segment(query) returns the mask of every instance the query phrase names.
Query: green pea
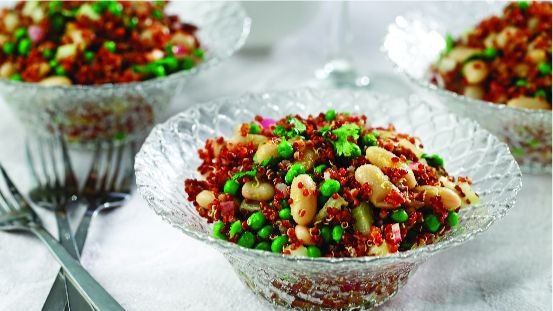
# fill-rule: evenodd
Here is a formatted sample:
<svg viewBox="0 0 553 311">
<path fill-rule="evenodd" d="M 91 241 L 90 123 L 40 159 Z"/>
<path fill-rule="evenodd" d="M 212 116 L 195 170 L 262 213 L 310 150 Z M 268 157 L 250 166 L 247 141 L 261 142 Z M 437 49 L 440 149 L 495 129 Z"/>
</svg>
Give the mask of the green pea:
<svg viewBox="0 0 553 311">
<path fill-rule="evenodd" d="M 94 52 L 90 51 L 86 51 L 85 53 L 84 51 L 83 57 L 84 55 L 84 60 L 88 63 L 92 63 L 92 60 L 93 62 L 95 56 Z"/>
<path fill-rule="evenodd" d="M 284 235 L 281 235 L 274 239 L 271 244 L 271 251 L 275 253 L 282 253 L 283 248 L 288 242 L 288 236 Z"/>
<path fill-rule="evenodd" d="M 292 219 L 291 210 L 290 208 L 284 208 L 279 211 L 279 218 L 283 219 L 284 220 L 288 220 Z"/>
<path fill-rule="evenodd" d="M 180 65 L 183 70 L 188 70 L 194 67 L 195 63 L 193 59 L 189 57 L 184 57 L 181 61 L 181 65 Z"/>
<path fill-rule="evenodd" d="M 539 71 L 541 75 L 548 75 L 552 73 L 552 69 L 551 64 L 547 63 L 543 62 L 545 63 L 540 63 L 538 66 L 538 71 Z"/>
<path fill-rule="evenodd" d="M 7 42 L 2 45 L 2 49 L 4 53 L 4 54 L 8 55 L 12 55 L 14 53 L 15 49 L 15 43 L 11 42 Z"/>
<path fill-rule="evenodd" d="M 178 70 L 178 66 L 179 66 L 177 58 L 176 58 L 173 56 L 168 56 L 162 59 L 162 63 L 170 72 L 174 72 Z"/>
<path fill-rule="evenodd" d="M 273 229 L 274 229 L 272 225 L 266 225 L 258 231 L 257 235 L 262 239 L 267 239 L 273 231 Z"/>
<path fill-rule="evenodd" d="M 325 169 L 327 168 L 327 165 L 323 164 L 321 164 L 319 165 L 314 168 L 314 172 L 317 174 L 323 174 Z"/>
<path fill-rule="evenodd" d="M 226 236 L 220 231 L 225 227 L 224 223 L 221 221 L 217 221 L 219 222 L 215 222 L 213 226 L 213 236 L 219 239 L 223 240 L 227 240 Z"/>
<path fill-rule="evenodd" d="M 107 10 L 115 16 L 119 16 L 118 17 L 122 16 L 123 11 L 123 7 L 122 4 L 116 1 L 112 1 L 114 2 L 110 2 L 107 8 Z"/>
<path fill-rule="evenodd" d="M 459 218 L 457 213 L 453 211 L 450 211 L 447 216 L 446 220 L 448 223 L 450 227 L 454 227 L 458 225 L 459 221 Z"/>
<path fill-rule="evenodd" d="M 261 127 L 257 124 L 255 123 L 251 123 L 249 126 L 249 134 L 260 134 L 262 131 Z"/>
<path fill-rule="evenodd" d="M 290 208 L 290 206 L 287 199 L 283 199 L 281 202 L 281 206 L 283 209 L 286 208 Z"/>
<path fill-rule="evenodd" d="M 397 209 L 392 212 L 391 217 L 393 220 L 399 223 L 402 223 L 408 220 L 408 216 L 407 212 L 403 209 Z"/>
<path fill-rule="evenodd" d="M 376 146 L 377 144 L 377 138 L 375 134 L 374 133 L 370 133 L 365 135 L 362 137 L 362 144 L 365 146 Z"/>
<path fill-rule="evenodd" d="M 527 86 L 527 81 L 523 79 L 520 79 L 516 81 L 515 84 L 518 87 L 523 87 Z"/>
<path fill-rule="evenodd" d="M 312 257 L 316 258 L 317 257 L 321 257 L 321 250 L 316 246 L 308 246 L 307 249 L 307 255 L 308 257 Z"/>
<path fill-rule="evenodd" d="M 278 150 L 279 156 L 280 156 L 285 159 L 291 158 L 293 156 L 294 152 L 293 145 L 289 142 L 287 140 L 283 139 L 278 145 Z"/>
<path fill-rule="evenodd" d="M 14 32 L 14 36 L 16 40 L 18 40 L 26 36 L 27 36 L 27 29 L 25 28 L 17 28 Z"/>
<path fill-rule="evenodd" d="M 193 50 L 193 55 L 200 59 L 203 59 L 204 57 L 204 50 L 199 48 L 197 48 Z"/>
<path fill-rule="evenodd" d="M 114 53 L 116 50 L 116 43 L 113 41 L 105 41 L 103 45 L 109 52 Z"/>
<path fill-rule="evenodd" d="M 165 68 L 161 65 L 155 65 L 157 66 L 153 66 L 153 68 L 149 69 L 150 73 L 157 77 L 161 77 L 166 76 L 166 72 Z"/>
<path fill-rule="evenodd" d="M 59 66 L 54 67 L 54 71 L 56 75 L 61 76 L 66 75 L 66 72 L 64 68 L 63 67 L 58 65 Z"/>
<path fill-rule="evenodd" d="M 305 168 L 302 164 L 296 163 L 297 164 L 293 164 L 288 171 L 285 176 L 285 182 L 289 184 L 292 183 L 293 179 L 297 176 L 306 172 Z"/>
<path fill-rule="evenodd" d="M 49 15 L 51 15 L 61 10 L 63 6 L 62 3 L 62 1 L 52 1 L 48 3 L 48 11 Z"/>
<path fill-rule="evenodd" d="M 270 251 L 271 251 L 271 244 L 267 241 L 261 241 L 263 242 L 259 242 L 255 247 L 255 249 L 259 250 Z"/>
<path fill-rule="evenodd" d="M 534 94 L 534 97 L 541 97 L 545 99 L 547 98 L 547 94 L 545 90 L 541 89 L 537 90 Z"/>
<path fill-rule="evenodd" d="M 435 154 L 432 155 L 424 154 L 420 157 L 427 160 L 428 165 L 435 167 L 442 167 L 444 166 L 444 162 L 442 158 L 439 155 Z"/>
<path fill-rule="evenodd" d="M 320 229 L 320 235 L 326 243 L 330 243 L 330 242 L 332 238 L 332 234 L 331 229 L 327 226 L 325 226 Z"/>
<path fill-rule="evenodd" d="M 138 25 L 139 21 L 138 17 L 134 16 L 133 17 L 129 19 L 128 26 L 129 29 L 134 30 Z"/>
<path fill-rule="evenodd" d="M 55 60 L 51 60 L 49 61 L 49 65 L 51 68 L 55 68 L 55 67 L 59 66 L 59 63 Z"/>
<path fill-rule="evenodd" d="M 332 109 L 330 110 L 328 110 L 325 114 L 325 120 L 327 121 L 331 121 L 335 119 L 336 117 L 336 111 Z"/>
<path fill-rule="evenodd" d="M 251 229 L 256 230 L 256 231 L 262 228 L 266 221 L 266 218 L 263 213 L 258 211 L 254 213 L 247 219 L 247 223 Z"/>
<path fill-rule="evenodd" d="M 337 243 L 339 243 L 341 240 L 343 235 L 344 229 L 339 225 L 335 225 L 332 230 L 332 239 Z"/>
<path fill-rule="evenodd" d="M 53 51 L 50 49 L 44 49 L 42 52 L 43 57 L 48 60 L 49 59 L 51 59 L 54 55 Z"/>
<path fill-rule="evenodd" d="M 231 224 L 229 231 L 229 237 L 231 238 L 238 234 L 242 232 L 242 225 L 240 220 L 237 220 Z"/>
<path fill-rule="evenodd" d="M 327 179 L 329 180 L 326 180 L 321 184 L 320 189 L 321 194 L 327 197 L 329 197 L 333 194 L 339 192 L 341 187 L 340 183 L 336 180 L 332 179 Z"/>
<path fill-rule="evenodd" d="M 13 81 L 15 81 L 22 82 L 23 80 L 22 76 L 20 74 L 16 73 L 17 74 L 13 74 L 12 77 L 11 75 L 9 79 Z"/>
<path fill-rule="evenodd" d="M 223 192 L 227 194 L 229 194 L 233 196 L 237 196 L 240 186 L 240 184 L 236 181 L 232 179 L 230 179 L 226 181 L 223 188 Z"/>
<path fill-rule="evenodd" d="M 163 14 L 160 10 L 156 9 L 152 11 L 152 16 L 156 19 L 160 20 L 163 19 Z"/>
<path fill-rule="evenodd" d="M 27 56 L 29 53 L 32 47 L 32 43 L 30 39 L 26 38 L 25 38 L 21 40 L 18 45 L 18 52 L 20 55 Z"/>
<path fill-rule="evenodd" d="M 528 8 L 529 4 L 529 2 L 527 1 L 518 1 L 518 7 L 522 10 L 526 10 Z"/>
<path fill-rule="evenodd" d="M 424 222 L 428 230 L 433 233 L 437 232 L 440 226 L 440 223 L 436 215 L 432 214 L 429 214 L 424 217 Z"/>
<path fill-rule="evenodd" d="M 237 242 L 237 244 L 243 247 L 250 248 L 251 248 L 254 246 L 255 242 L 255 237 L 252 232 L 246 231 L 240 237 Z"/>
<path fill-rule="evenodd" d="M 492 47 L 488 47 L 490 48 L 486 48 L 483 53 L 484 57 L 488 59 L 492 59 L 496 57 L 497 55 L 498 54 L 496 49 Z"/>
</svg>

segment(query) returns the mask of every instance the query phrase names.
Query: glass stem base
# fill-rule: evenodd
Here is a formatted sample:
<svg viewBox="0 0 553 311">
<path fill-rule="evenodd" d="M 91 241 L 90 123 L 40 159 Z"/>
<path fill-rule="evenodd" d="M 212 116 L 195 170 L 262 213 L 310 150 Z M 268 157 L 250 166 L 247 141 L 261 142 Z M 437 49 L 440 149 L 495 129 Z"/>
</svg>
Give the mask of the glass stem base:
<svg viewBox="0 0 553 311">
<path fill-rule="evenodd" d="M 348 87 L 357 88 L 362 87 L 360 88 L 367 87 L 370 83 L 369 76 L 359 75 L 354 68 L 349 60 L 345 59 L 332 59 L 323 66 L 323 68 L 319 69 L 314 73 L 322 87 L 323 86 L 341 88 Z"/>
</svg>

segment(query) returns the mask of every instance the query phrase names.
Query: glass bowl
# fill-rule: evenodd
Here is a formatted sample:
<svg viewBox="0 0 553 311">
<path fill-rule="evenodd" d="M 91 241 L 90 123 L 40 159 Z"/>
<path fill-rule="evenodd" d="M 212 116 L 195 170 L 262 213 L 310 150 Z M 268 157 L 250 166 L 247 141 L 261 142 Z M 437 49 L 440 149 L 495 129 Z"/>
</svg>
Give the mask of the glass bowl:
<svg viewBox="0 0 553 311">
<path fill-rule="evenodd" d="M 455 38 L 472 27 L 487 16 L 500 14 L 506 2 L 488 2 L 448 2 L 423 5 L 417 10 L 396 17 L 395 21 L 390 25 L 382 48 L 397 69 L 423 90 L 426 96 L 430 96 L 444 104 L 454 113 L 476 120 L 484 127 L 508 144 L 513 154 L 524 172 L 533 173 L 551 173 L 552 151 L 552 111 L 514 108 L 485 101 L 473 99 L 441 88 L 429 82 L 429 68 L 438 58 L 445 45 L 445 33 L 449 31 Z"/>
<path fill-rule="evenodd" d="M 202 71 L 209 68 L 230 56 L 242 46 L 249 33 L 250 21 L 240 4 L 233 2 L 186 1 L 170 3 L 167 8 L 168 13 L 179 15 L 184 21 L 192 23 L 199 27 L 197 34 L 202 45 L 206 51 L 204 61 L 191 70 L 178 72 L 165 77 L 138 82 L 121 84 L 106 84 L 94 86 L 77 85 L 71 86 L 45 86 L 34 83 L 23 83 L 0 79 L 0 93 L 5 102 L 9 105 L 27 129 L 40 134 L 48 134 L 60 127 L 67 139 L 72 142 L 85 143 L 97 140 L 130 140 L 144 138 L 155 122 L 159 119 L 186 82 Z"/>
<path fill-rule="evenodd" d="M 448 114 L 443 108 L 430 106 L 417 97 L 407 99 L 393 99 L 373 93 L 342 90 L 304 90 L 245 95 L 237 98 L 225 98 L 190 108 L 155 127 L 147 138 L 136 158 L 135 166 L 138 191 L 154 211 L 166 221 L 189 236 L 213 246 L 224 254 L 244 284 L 265 301 L 274 305 L 298 309 L 369 309 L 384 303 L 398 291 L 420 264 L 433 254 L 471 239 L 504 215 L 514 205 L 517 194 L 521 187 L 521 173 L 507 146 L 473 121 Z M 203 147 L 205 139 L 223 135 L 229 138 L 238 122 L 250 122 L 256 114 L 276 119 L 291 113 L 305 115 L 325 111 L 330 108 L 360 114 L 367 114 L 371 123 L 377 125 L 395 124 L 398 130 L 420 137 L 427 151 L 442 155 L 449 174 L 471 176 L 474 180 L 473 188 L 480 194 L 482 204 L 462 210 L 460 214 L 460 224 L 434 244 L 408 251 L 380 257 L 334 258 L 318 258 L 296 257 L 249 249 L 211 237 L 212 225 L 198 215 L 192 203 L 188 201 L 183 185 L 186 178 L 201 178 L 196 169 L 200 163 L 196 150 Z"/>
</svg>

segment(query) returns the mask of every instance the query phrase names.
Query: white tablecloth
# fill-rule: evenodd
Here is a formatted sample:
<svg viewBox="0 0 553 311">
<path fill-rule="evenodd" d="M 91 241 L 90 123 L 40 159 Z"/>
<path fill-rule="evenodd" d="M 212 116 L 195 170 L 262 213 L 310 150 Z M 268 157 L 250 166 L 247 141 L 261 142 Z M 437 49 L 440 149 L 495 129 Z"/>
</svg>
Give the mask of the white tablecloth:
<svg viewBox="0 0 553 311">
<path fill-rule="evenodd" d="M 266 310 L 264 306 L 241 284 L 230 266 L 218 252 L 172 228 L 150 211 L 143 200 L 136 193 L 125 207 L 103 215 L 94 220 L 82 260 L 84 265 L 127 310 Z M 487 232 L 464 245 L 436 255 L 420 268 L 395 298 L 380 309 L 389 310 L 551 310 L 551 278 L 551 175 L 543 176 L 524 176 L 524 185 L 514 209 Z M 220 96 L 240 94 L 247 91 L 294 87 L 310 78 L 314 69 L 322 62 L 326 46 L 325 25 L 328 19 L 328 8 L 324 6 L 319 15 L 304 29 L 280 42 L 271 55 L 242 53 L 197 78 L 171 106 L 171 115 L 191 105 Z M 40 310 L 59 267 L 38 240 L 31 236 L 0 232 L 0 310 Z M 379 49 L 386 27 L 396 15 L 417 4 L 413 3 L 354 3 L 352 21 L 355 35 L 354 54 L 360 68 L 371 74 L 374 89 L 397 95 L 406 95 L 410 89 L 394 73 Z M 0 160 L 21 187 L 28 190 L 30 182 L 23 159 L 24 132 L 5 104 L 0 103 Z M 48 227 L 55 233 L 53 218 L 48 212 L 40 211 Z"/>
</svg>

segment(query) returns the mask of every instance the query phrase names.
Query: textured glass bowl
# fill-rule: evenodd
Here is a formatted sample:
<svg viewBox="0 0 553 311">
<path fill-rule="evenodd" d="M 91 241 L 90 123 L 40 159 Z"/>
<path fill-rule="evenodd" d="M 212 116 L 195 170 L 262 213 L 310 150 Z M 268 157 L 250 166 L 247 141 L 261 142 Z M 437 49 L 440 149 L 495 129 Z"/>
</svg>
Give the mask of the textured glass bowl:
<svg viewBox="0 0 553 311">
<path fill-rule="evenodd" d="M 552 115 L 551 111 L 514 108 L 474 99 L 443 89 L 429 82 L 429 68 L 438 58 L 445 45 L 445 33 L 450 32 L 455 38 L 472 27 L 485 17 L 495 14 L 499 15 L 506 2 L 449 2 L 441 3 L 433 2 L 432 4 L 422 5 L 419 10 L 396 17 L 395 22 L 388 27 L 388 32 L 384 40 L 383 49 L 389 58 L 401 72 L 405 74 L 411 81 L 425 91 L 425 95 L 436 98 L 454 113 L 476 120 L 483 126 L 509 145 L 522 170 L 531 173 L 551 173 L 552 150 Z"/>
<path fill-rule="evenodd" d="M 465 242 L 484 230 L 501 217 L 514 205 L 517 194 L 521 187 L 521 173 L 507 146 L 473 121 L 446 113 L 443 108 L 430 106 L 418 98 L 395 100 L 369 92 L 306 90 L 247 95 L 237 98 L 226 98 L 188 109 L 154 128 L 137 156 L 135 166 L 138 191 L 159 216 L 189 236 L 216 247 L 230 262 L 240 278 L 254 293 L 275 305 L 303 309 L 370 309 L 383 303 L 394 295 L 421 263 L 437 252 Z M 206 139 L 222 135 L 230 138 L 238 122 L 250 122 L 257 114 L 277 119 L 291 113 L 305 115 L 318 113 L 329 109 L 367 115 L 371 124 L 380 125 L 395 124 L 398 130 L 420 137 L 428 152 L 440 154 L 445 160 L 445 165 L 450 174 L 473 177 L 475 190 L 479 193 L 483 203 L 460 211 L 460 224 L 437 243 L 409 251 L 381 257 L 337 258 L 318 258 L 296 257 L 243 248 L 235 244 L 211 238 L 212 226 L 198 215 L 193 205 L 188 200 L 183 186 L 185 178 L 202 178 L 195 170 L 200 163 L 196 151 L 203 146 Z"/>
<path fill-rule="evenodd" d="M 139 82 L 122 84 L 107 84 L 96 86 L 44 86 L 34 83 L 23 83 L 0 79 L 0 94 L 4 100 L 28 129 L 39 134 L 48 134 L 55 128 L 61 127 L 69 141 L 84 143 L 100 139 L 132 139 L 144 137 L 170 104 L 172 99 L 181 89 L 184 84 L 199 73 L 231 55 L 242 46 L 249 32 L 250 20 L 241 6 L 235 2 L 185 1 L 187 2 L 172 2 L 167 8 L 168 12 L 179 15 L 183 20 L 199 26 L 197 34 L 202 45 L 206 51 L 205 60 L 192 70 L 177 72 L 166 77 Z"/>
</svg>

